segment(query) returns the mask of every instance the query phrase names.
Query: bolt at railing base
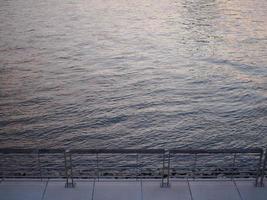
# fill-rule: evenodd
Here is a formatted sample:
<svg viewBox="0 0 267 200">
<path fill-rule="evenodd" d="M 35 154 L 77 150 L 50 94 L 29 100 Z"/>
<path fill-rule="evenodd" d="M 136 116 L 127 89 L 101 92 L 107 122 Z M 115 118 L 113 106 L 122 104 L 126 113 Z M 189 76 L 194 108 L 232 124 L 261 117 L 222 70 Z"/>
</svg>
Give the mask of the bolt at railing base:
<svg viewBox="0 0 267 200">
<path fill-rule="evenodd" d="M 255 185 L 254 183 L 255 187 L 264 187 L 264 183 L 255 183 Z"/>
<path fill-rule="evenodd" d="M 170 188 L 170 184 L 168 183 L 161 183 L 160 186 L 162 188 Z"/>
<path fill-rule="evenodd" d="M 65 183 L 65 188 L 75 188 L 76 184 L 74 183 Z"/>
</svg>

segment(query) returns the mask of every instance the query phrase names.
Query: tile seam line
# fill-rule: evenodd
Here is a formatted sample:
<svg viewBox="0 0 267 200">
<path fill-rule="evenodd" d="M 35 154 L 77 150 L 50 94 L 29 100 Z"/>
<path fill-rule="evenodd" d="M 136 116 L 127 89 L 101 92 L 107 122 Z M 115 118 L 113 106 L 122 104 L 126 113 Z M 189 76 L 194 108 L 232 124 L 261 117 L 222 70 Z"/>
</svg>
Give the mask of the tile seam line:
<svg viewBox="0 0 267 200">
<path fill-rule="evenodd" d="M 187 178 L 188 187 L 190 195 L 190 199 L 193 200 L 195 199 L 193 199 L 192 190 L 191 189 L 189 180 Z"/>
<path fill-rule="evenodd" d="M 233 180 L 233 182 L 237 191 L 239 196 L 241 200 L 243 200 L 242 196 L 237 185 L 235 180 Z"/>
<path fill-rule="evenodd" d="M 141 188 L 141 200 L 143 200 L 143 182 L 141 178 L 140 182 Z"/>
<path fill-rule="evenodd" d="M 93 186 L 92 190 L 91 199 L 92 200 L 94 199 L 95 187 L 95 180 L 94 178 Z"/>
<path fill-rule="evenodd" d="M 42 194 L 41 200 L 44 200 L 45 195 L 47 188 L 49 180 L 49 178 L 46 182 L 46 184 L 44 190 Z"/>
</svg>

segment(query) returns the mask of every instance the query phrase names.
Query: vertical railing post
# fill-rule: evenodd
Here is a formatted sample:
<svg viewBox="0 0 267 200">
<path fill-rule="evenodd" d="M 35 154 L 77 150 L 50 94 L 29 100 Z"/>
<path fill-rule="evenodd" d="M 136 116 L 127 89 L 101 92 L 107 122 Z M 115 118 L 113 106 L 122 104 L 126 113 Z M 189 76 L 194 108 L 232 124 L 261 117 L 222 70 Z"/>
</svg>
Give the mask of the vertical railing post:
<svg viewBox="0 0 267 200">
<path fill-rule="evenodd" d="M 233 161 L 231 173 L 231 180 L 233 180 L 233 175 L 235 166 L 236 158 L 236 153 L 234 153 L 233 156 Z"/>
<path fill-rule="evenodd" d="M 140 172 L 139 165 L 139 156 L 137 152 L 136 154 L 136 181 L 138 178 L 138 173 Z"/>
<path fill-rule="evenodd" d="M 169 181 L 170 165 L 170 154 L 168 150 L 164 150 L 163 154 L 162 155 L 162 170 L 161 185 L 159 186 L 164 187 L 166 188 L 170 186 Z M 168 159 L 168 163 L 166 167 L 166 164 L 166 156 Z"/>
<path fill-rule="evenodd" d="M 166 188 L 170 186 L 169 183 L 169 173 L 170 161 L 169 152 L 168 150 L 164 150 L 162 154 L 162 163 L 161 178 L 161 182 L 160 187 L 162 187 Z M 166 164 L 166 158 L 168 158 L 168 163 L 166 167 Z"/>
<path fill-rule="evenodd" d="M 73 180 L 72 161 L 72 156 L 70 151 L 69 150 L 65 150 L 64 152 L 65 168 L 66 182 L 65 187 L 68 188 L 74 188 L 75 186 L 74 180 Z"/>
<path fill-rule="evenodd" d="M 64 151 L 64 157 L 65 171 L 65 177 L 67 180 L 68 176 L 68 171 L 67 162 L 67 158 L 66 151 Z M 66 183 L 67 185 L 68 180 Z"/>
<path fill-rule="evenodd" d="M 193 173 L 193 178 L 194 180 L 196 175 L 195 174 L 196 170 L 197 158 L 197 153 L 195 153 L 194 156 L 194 160 Z"/>
<path fill-rule="evenodd" d="M 167 173 L 168 171 L 167 176 L 167 187 L 170 187 L 170 175 L 171 161 L 171 154 L 169 150 L 168 153 L 168 164 L 167 168 L 168 166 Z"/>
<path fill-rule="evenodd" d="M 74 188 L 73 172 L 73 168 L 72 161 L 72 154 L 71 153 L 69 154 L 70 158 L 70 168 L 71 180 L 71 184 Z"/>
<path fill-rule="evenodd" d="M 99 160 L 98 153 L 96 153 L 96 163 L 97 167 L 96 165 L 97 169 L 97 179 L 99 182 Z"/>
<path fill-rule="evenodd" d="M 41 180 L 42 182 L 43 179 L 42 170 L 40 158 L 40 153 L 38 149 L 37 151 L 37 159 L 39 172 Z"/>
<path fill-rule="evenodd" d="M 263 180 L 264 182 L 265 173 L 267 162 L 267 147 L 265 150 L 265 154 L 263 164 L 261 173 L 260 186 L 263 187 L 264 185 Z"/>
<path fill-rule="evenodd" d="M 4 154 L 0 153 L 0 156 L 3 156 L 3 157 L 0 158 L 0 162 L 1 174 L 0 172 L 1 176 L 1 181 L 4 181 L 5 176 L 4 167 L 4 163 L 3 165 L 4 161 L 4 157 L 3 159 L 4 156 L 2 155 Z"/>
<path fill-rule="evenodd" d="M 256 187 L 260 186 L 258 182 L 261 174 L 261 167 L 263 155 L 263 149 L 260 153 L 258 164 L 257 170 L 256 174 L 257 172 L 256 176 L 255 185 Z"/>
<path fill-rule="evenodd" d="M 165 152 L 164 150 L 162 157 L 163 155 L 162 162 L 162 171 L 161 169 L 162 176 L 161 187 L 164 187 L 165 185 L 164 181 L 165 177 Z"/>
</svg>

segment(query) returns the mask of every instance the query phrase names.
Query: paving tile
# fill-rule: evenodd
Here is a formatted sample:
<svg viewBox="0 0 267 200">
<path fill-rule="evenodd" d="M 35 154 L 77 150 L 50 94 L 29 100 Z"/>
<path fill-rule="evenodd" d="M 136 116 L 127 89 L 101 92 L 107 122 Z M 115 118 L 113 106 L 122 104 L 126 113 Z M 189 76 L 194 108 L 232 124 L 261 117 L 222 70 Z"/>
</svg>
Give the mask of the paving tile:
<svg viewBox="0 0 267 200">
<path fill-rule="evenodd" d="M 93 186 L 93 182 L 76 182 L 75 188 L 65 188 L 65 182 L 63 182 L 49 181 L 44 197 L 44 200 L 90 200 L 92 196 Z"/>
<path fill-rule="evenodd" d="M 189 189 L 188 184 L 186 181 L 176 182 L 171 182 L 171 186 L 168 188 L 161 188 L 160 186 L 160 182 L 149 182 L 143 181 L 142 186 L 143 196 L 143 200 L 191 200 L 190 193 Z"/>
<path fill-rule="evenodd" d="M 156 180 L 152 181 L 144 180 L 142 183 L 142 191 L 141 188 L 141 183 L 138 181 L 104 181 L 96 182 L 94 192 L 93 191 L 93 182 L 85 181 L 76 181 L 76 188 L 65 188 L 65 181 L 49 181 L 45 191 L 46 182 L 36 181 L 37 180 L 21 181 L 22 180 L 14 181 L 4 181 L 0 183 L 0 200 L 41 200 L 43 194 L 44 192 L 44 200 L 91 200 L 93 195 L 93 200 L 172 200 L 190 200 L 190 191 L 186 181 L 171 181 L 171 188 L 160 188 L 160 182 Z M 210 181 L 200 180 L 198 181 L 189 181 L 191 192 L 194 200 L 240 200 L 242 196 L 242 200 L 267 200 L 267 182 L 265 182 L 265 187 L 254 187 L 254 181 L 236 181 L 236 185 L 231 181 Z"/>
<path fill-rule="evenodd" d="M 231 181 L 189 181 L 190 186 L 192 194 L 194 200 L 241 200 L 241 199 L 237 190 L 233 182 Z"/>
<path fill-rule="evenodd" d="M 254 182 L 250 181 L 236 181 L 236 183 L 238 190 L 239 190 L 243 200 L 267 200 L 267 187 L 265 184 L 265 187 L 256 187 L 254 186 Z"/>
<path fill-rule="evenodd" d="M 43 192 L 45 188 L 46 182 L 36 181 L 4 181 L 0 183 L 0 199 L 3 200 L 41 200 Z"/>
<path fill-rule="evenodd" d="M 122 181 L 120 182 L 96 182 L 95 185 L 93 200 L 141 200 L 141 184 L 139 181 L 133 182 L 126 182 Z"/>
</svg>

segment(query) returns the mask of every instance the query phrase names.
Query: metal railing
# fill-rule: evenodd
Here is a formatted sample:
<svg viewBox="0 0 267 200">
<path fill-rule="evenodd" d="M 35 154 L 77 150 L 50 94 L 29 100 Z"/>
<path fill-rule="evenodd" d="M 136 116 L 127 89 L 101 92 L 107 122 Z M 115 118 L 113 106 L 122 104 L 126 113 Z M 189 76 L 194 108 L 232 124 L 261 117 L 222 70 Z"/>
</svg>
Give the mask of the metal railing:
<svg viewBox="0 0 267 200">
<path fill-rule="evenodd" d="M 86 178 L 94 178 L 98 180 L 101 178 L 134 178 L 138 179 L 143 178 L 161 178 L 163 183 L 162 171 L 165 167 L 165 153 L 164 149 L 74 149 L 69 151 L 65 155 L 67 161 L 67 165 L 66 180 L 66 185 L 73 186 L 73 177 Z M 153 158 L 153 165 L 151 165 L 151 161 L 143 159 L 145 158 Z M 159 172 L 157 173 L 147 173 L 148 169 L 150 171 Z M 76 160 L 72 158 L 72 157 L 76 157 Z"/>
<path fill-rule="evenodd" d="M 267 147 L 265 150 L 265 154 L 263 162 L 261 175 L 260 186 L 264 186 L 264 177 L 267 176 Z"/>
<path fill-rule="evenodd" d="M 210 149 L 204 150 L 200 149 L 190 150 L 177 149 L 173 149 L 169 151 L 168 166 L 169 166 L 168 171 L 167 182 L 169 185 L 169 179 L 176 177 L 182 178 L 181 177 L 196 179 L 194 178 L 231 178 L 229 179 L 238 178 L 247 178 L 251 177 L 255 178 L 255 185 L 258 186 L 260 185 L 259 180 L 261 176 L 262 171 L 261 164 L 262 166 L 263 150 L 260 148 L 255 148 L 251 149 Z M 185 170 L 181 169 L 181 159 L 191 162 Z M 188 159 L 183 158 L 187 157 Z"/>
<path fill-rule="evenodd" d="M 0 176 L 2 179 L 7 178 L 62 178 L 66 179 L 66 187 L 75 187 L 74 178 L 90 178 L 98 180 L 102 178 L 116 178 L 139 179 L 152 178 L 161 179 L 161 187 L 168 187 L 170 184 L 170 178 L 189 178 L 193 179 L 200 178 L 221 178 L 225 179 L 244 178 L 255 178 L 255 186 L 262 186 L 266 172 L 267 153 L 260 148 L 242 149 L 209 149 L 205 150 L 201 149 L 172 149 L 168 150 L 160 149 L 72 149 L 68 150 L 62 149 L 0 149 Z"/>
<path fill-rule="evenodd" d="M 0 176 L 3 180 L 3 178 L 19 178 L 23 177 L 32 178 L 65 178 L 65 174 L 64 157 L 65 149 L 16 149 L 6 148 L 4 149 L 0 149 Z"/>
</svg>

